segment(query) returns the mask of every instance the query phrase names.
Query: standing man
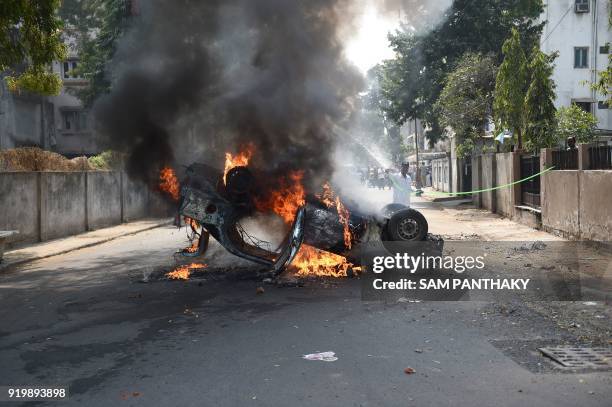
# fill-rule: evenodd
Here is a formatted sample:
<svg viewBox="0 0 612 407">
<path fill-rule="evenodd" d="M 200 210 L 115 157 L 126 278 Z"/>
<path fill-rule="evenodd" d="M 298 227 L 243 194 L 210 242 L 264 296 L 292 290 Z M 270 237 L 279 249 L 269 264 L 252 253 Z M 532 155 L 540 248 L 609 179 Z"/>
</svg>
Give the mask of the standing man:
<svg viewBox="0 0 612 407">
<path fill-rule="evenodd" d="M 410 205 L 410 195 L 412 191 L 412 180 L 409 174 L 409 164 L 404 162 L 401 166 L 400 174 L 394 173 L 389 175 L 389 178 L 391 181 L 393 189 L 393 203 L 397 203 L 405 205 L 409 207 Z"/>
</svg>

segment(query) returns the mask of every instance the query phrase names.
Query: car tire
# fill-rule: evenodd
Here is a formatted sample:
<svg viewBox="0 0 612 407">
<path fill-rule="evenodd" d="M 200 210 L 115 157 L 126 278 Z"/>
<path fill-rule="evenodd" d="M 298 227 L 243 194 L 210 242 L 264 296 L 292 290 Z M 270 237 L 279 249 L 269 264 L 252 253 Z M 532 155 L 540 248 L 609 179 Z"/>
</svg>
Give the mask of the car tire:
<svg viewBox="0 0 612 407">
<path fill-rule="evenodd" d="M 386 233 L 389 239 L 393 241 L 422 241 L 426 239 L 428 231 L 428 223 L 424 216 L 419 212 L 413 209 L 407 208 L 394 213 L 389 220 L 386 227 Z"/>
</svg>

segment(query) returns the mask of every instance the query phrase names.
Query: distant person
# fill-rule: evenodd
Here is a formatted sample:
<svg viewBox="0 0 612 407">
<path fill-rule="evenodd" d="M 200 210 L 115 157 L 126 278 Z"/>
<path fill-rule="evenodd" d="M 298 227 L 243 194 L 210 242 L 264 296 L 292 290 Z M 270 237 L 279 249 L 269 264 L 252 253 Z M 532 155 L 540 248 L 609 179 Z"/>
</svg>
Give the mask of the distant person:
<svg viewBox="0 0 612 407">
<path fill-rule="evenodd" d="M 576 150 L 576 138 L 573 136 L 567 138 L 567 150 Z"/>
<path fill-rule="evenodd" d="M 385 181 L 386 175 L 385 177 L 385 172 L 382 168 L 378 168 L 377 177 L 377 183 L 378 189 L 383 190 L 384 190 L 385 186 Z"/>
<path fill-rule="evenodd" d="M 389 179 L 391 180 L 393 191 L 393 203 L 403 204 L 409 207 L 410 205 L 410 197 L 412 190 L 412 179 L 409 174 L 409 164 L 405 163 L 401 165 L 400 173 L 393 173 L 389 174 Z"/>
<path fill-rule="evenodd" d="M 377 178 L 377 173 L 375 168 L 373 167 L 369 170 L 369 173 L 368 177 L 369 183 L 368 187 L 374 188 L 376 186 Z"/>
</svg>

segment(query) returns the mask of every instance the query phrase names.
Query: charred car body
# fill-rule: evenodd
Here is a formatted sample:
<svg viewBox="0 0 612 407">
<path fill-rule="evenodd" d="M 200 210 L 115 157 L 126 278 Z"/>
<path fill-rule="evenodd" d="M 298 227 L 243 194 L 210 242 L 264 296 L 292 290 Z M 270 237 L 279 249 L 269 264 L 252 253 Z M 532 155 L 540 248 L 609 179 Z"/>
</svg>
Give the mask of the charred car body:
<svg viewBox="0 0 612 407">
<path fill-rule="evenodd" d="M 321 200 L 313 196 L 307 197 L 304 204 L 298 209 L 290 229 L 278 248 L 272 250 L 267 243 L 248 234 L 241 225 L 240 220 L 252 215 L 256 211 L 253 200 L 258 188 L 257 177 L 246 167 L 235 167 L 225 174 L 214 168 L 204 164 L 194 164 L 187 168 L 185 178 L 182 183 L 179 205 L 179 215 L 195 220 L 202 227 L 198 249 L 195 255 L 202 254 L 206 250 L 210 236 L 216 239 L 226 250 L 235 255 L 269 267 L 277 274 L 283 271 L 292 261 L 303 243 L 316 248 L 343 256 L 353 262 L 359 262 L 361 246 L 365 243 L 379 241 L 421 241 L 430 239 L 427 221 L 420 212 L 398 204 L 388 205 L 375 215 L 367 215 L 360 213 L 349 205 L 348 227 L 350 231 L 351 241 L 347 243 L 345 237 L 345 227 L 337 211 L 324 204 Z"/>
</svg>

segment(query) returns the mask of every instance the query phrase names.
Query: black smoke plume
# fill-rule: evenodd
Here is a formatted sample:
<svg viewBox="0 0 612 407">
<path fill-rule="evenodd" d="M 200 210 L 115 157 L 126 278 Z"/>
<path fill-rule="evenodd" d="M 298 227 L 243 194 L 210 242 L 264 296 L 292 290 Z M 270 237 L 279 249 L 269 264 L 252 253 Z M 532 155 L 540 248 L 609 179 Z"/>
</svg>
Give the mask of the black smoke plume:
<svg viewBox="0 0 612 407">
<path fill-rule="evenodd" d="M 113 83 L 111 93 L 100 99 L 94 108 L 98 129 L 109 140 L 109 146 L 129 154 L 128 169 L 131 174 L 145 179 L 155 176 L 160 167 L 167 164 L 186 165 L 197 160 L 222 168 L 225 151 L 235 152 L 248 143 L 254 146 L 253 166 L 282 174 L 290 170 L 305 170 L 305 180 L 314 185 L 331 175 L 330 151 L 334 143 L 336 126 L 343 126 L 350 117 L 353 99 L 362 87 L 361 76 L 344 58 L 340 32 L 350 18 L 352 3 L 346 0 L 140 0 L 139 15 L 132 18 L 132 24 L 120 43 L 109 70 Z"/>
</svg>

